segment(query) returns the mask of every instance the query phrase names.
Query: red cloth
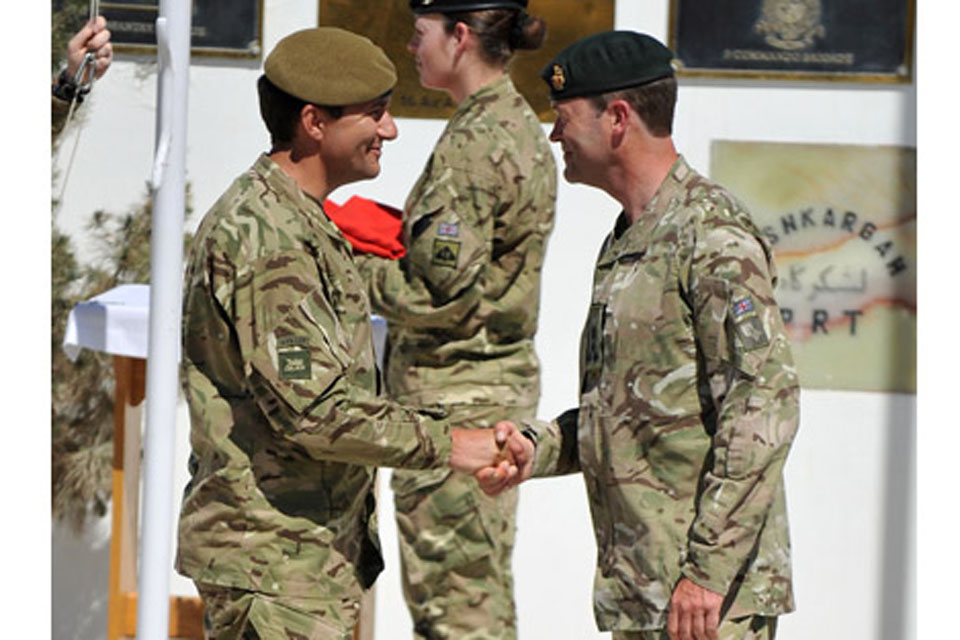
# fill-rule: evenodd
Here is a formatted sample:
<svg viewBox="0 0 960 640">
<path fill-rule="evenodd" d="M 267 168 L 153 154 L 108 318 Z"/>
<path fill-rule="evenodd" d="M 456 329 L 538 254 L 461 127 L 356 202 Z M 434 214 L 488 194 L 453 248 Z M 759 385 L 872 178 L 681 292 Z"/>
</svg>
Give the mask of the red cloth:
<svg viewBox="0 0 960 640">
<path fill-rule="evenodd" d="M 397 259 L 405 255 L 405 249 L 402 243 L 402 212 L 393 207 L 357 196 L 353 196 L 341 206 L 329 200 L 324 201 L 324 209 L 328 216 L 337 226 L 356 251 L 362 253 L 370 253 L 384 258 Z"/>
</svg>

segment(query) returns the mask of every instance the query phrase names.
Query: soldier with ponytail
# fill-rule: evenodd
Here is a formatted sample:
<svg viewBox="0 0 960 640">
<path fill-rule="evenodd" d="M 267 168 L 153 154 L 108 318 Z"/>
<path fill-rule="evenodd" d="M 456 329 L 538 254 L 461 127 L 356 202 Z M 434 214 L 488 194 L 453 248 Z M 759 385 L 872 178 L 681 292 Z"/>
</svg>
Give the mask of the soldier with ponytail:
<svg viewBox="0 0 960 640">
<path fill-rule="evenodd" d="M 538 316 L 541 271 L 547 239 L 553 227 L 557 181 L 554 157 L 536 114 L 511 81 L 508 66 L 517 50 L 540 48 L 547 32 L 544 20 L 526 13 L 527 0 L 411 0 L 415 29 L 407 47 L 414 58 L 421 85 L 446 92 L 458 105 L 407 199 L 403 214 L 403 239 L 406 256 L 397 261 L 370 256 L 361 258 L 373 308 L 389 322 L 385 372 L 386 391 L 394 398 L 414 405 L 443 408 L 454 425 L 491 427 L 498 421 L 533 418 L 540 394 L 539 363 L 533 346 Z M 516 637 L 511 560 L 517 499 L 516 488 L 493 499 L 481 492 L 472 477 L 440 470 L 423 472 L 395 471 L 393 481 L 405 593 L 417 638 L 512 639 Z"/>
</svg>

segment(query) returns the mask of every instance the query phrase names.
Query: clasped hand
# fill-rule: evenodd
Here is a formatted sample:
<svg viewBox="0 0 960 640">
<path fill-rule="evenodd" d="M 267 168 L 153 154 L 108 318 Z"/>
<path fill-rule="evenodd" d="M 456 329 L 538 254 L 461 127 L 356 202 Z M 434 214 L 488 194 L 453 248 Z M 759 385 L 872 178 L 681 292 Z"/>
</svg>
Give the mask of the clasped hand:
<svg viewBox="0 0 960 640">
<path fill-rule="evenodd" d="M 93 53 L 95 62 L 93 70 L 95 78 L 99 79 L 106 71 L 112 60 L 112 46 L 110 42 L 111 33 L 106 27 L 106 22 L 103 16 L 97 16 L 95 20 L 90 21 L 74 35 L 68 43 L 67 50 L 67 74 L 71 79 L 75 77 L 84 61 L 84 57 L 88 52 Z M 92 79 L 86 74 L 80 80 L 81 84 L 86 83 Z"/>
<path fill-rule="evenodd" d="M 456 428 L 452 430 L 452 446 L 450 466 L 457 471 L 474 475 L 483 491 L 489 495 L 496 495 L 530 477 L 532 472 L 535 448 L 533 442 L 523 435 L 511 421 L 501 421 L 492 429 L 464 429 Z"/>
</svg>

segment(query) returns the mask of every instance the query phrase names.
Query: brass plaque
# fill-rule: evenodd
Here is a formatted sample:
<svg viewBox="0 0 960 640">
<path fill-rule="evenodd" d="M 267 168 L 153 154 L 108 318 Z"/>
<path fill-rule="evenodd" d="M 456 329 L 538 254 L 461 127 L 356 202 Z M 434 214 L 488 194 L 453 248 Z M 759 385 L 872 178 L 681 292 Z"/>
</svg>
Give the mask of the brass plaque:
<svg viewBox="0 0 960 640">
<path fill-rule="evenodd" d="M 714 141 L 711 151 L 711 176 L 746 203 L 755 222 L 771 242 L 779 275 L 775 293 L 791 341 L 801 383 L 806 388 L 914 393 L 916 389 L 916 149 L 901 147 Z"/>
<path fill-rule="evenodd" d="M 407 0 L 319 0 L 318 25 L 337 26 L 364 35 L 382 47 L 397 66 L 399 80 L 392 99 L 390 110 L 394 116 L 447 119 L 452 115 L 456 106 L 446 93 L 421 87 L 412 57 L 405 47 L 411 36 L 414 17 Z M 510 72 L 515 84 L 544 122 L 552 120 L 547 87 L 538 74 L 559 50 L 577 40 L 594 32 L 613 29 L 615 0 L 531 0 L 526 12 L 547 21 L 547 35 L 543 46 L 535 51 L 517 51 L 512 61 Z"/>
<path fill-rule="evenodd" d="M 915 0 L 709 0 L 671 0 L 669 43 L 676 56 L 680 75 L 698 77 L 733 77 L 792 80 L 826 80 L 848 82 L 904 83 L 912 81 Z"/>
</svg>

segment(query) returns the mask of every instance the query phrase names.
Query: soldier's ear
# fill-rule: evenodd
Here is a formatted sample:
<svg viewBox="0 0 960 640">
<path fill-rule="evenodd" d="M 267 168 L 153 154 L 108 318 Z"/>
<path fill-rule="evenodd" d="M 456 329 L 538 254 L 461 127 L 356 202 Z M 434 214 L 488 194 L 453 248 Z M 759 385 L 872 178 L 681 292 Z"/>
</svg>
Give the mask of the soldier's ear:
<svg viewBox="0 0 960 640">
<path fill-rule="evenodd" d="M 469 27 L 463 22 L 457 21 L 451 35 L 454 42 L 454 53 L 456 57 L 461 56 L 466 49 L 472 33 Z"/>
<path fill-rule="evenodd" d="M 309 138 L 318 142 L 322 141 L 325 131 L 326 123 L 330 116 L 324 109 L 312 104 L 306 104 L 301 110 L 300 115 L 299 124 L 305 135 Z"/>
<path fill-rule="evenodd" d="M 621 99 L 610 100 L 604 113 L 609 118 L 612 142 L 614 146 L 618 146 L 622 141 L 627 130 L 631 119 L 632 109 L 626 101 Z"/>
</svg>

